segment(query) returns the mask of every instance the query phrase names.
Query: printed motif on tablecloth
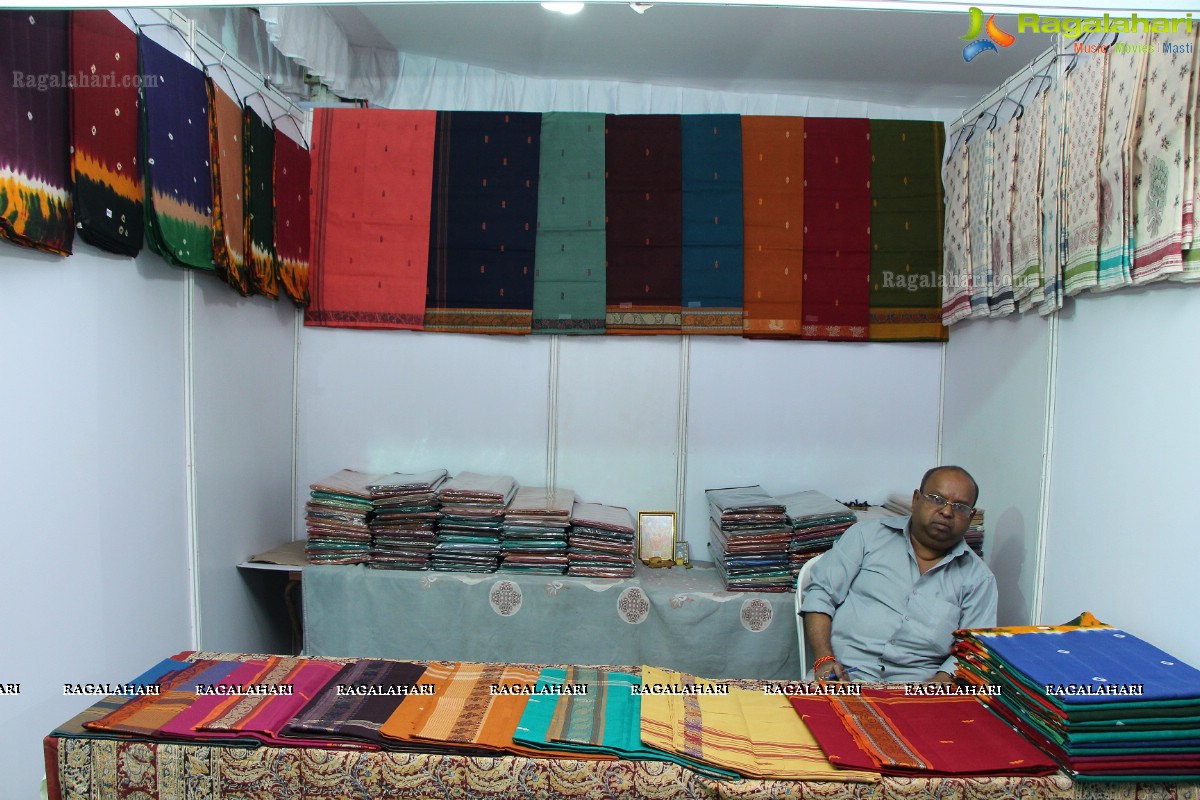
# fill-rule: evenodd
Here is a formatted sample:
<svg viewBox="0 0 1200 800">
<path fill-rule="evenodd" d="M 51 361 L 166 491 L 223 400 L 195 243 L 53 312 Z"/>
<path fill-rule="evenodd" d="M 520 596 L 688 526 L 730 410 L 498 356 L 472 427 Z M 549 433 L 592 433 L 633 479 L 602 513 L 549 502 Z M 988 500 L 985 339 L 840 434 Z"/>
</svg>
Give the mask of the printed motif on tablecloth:
<svg viewBox="0 0 1200 800">
<path fill-rule="evenodd" d="M 618 613 L 623 620 L 630 624 L 640 624 L 648 617 L 650 606 L 649 601 L 644 591 L 637 587 L 631 587 L 623 590 L 618 599 Z"/>
<path fill-rule="evenodd" d="M 748 630 L 752 632 L 760 632 L 769 627 L 773 618 L 773 609 L 769 603 L 759 598 L 751 598 L 744 601 L 741 607 L 741 624 Z"/>
<path fill-rule="evenodd" d="M 518 585 L 508 580 L 501 580 L 493 584 L 489 596 L 489 601 L 492 608 L 496 613 L 502 616 L 513 616 L 520 610 L 523 599 L 522 591 Z"/>
</svg>

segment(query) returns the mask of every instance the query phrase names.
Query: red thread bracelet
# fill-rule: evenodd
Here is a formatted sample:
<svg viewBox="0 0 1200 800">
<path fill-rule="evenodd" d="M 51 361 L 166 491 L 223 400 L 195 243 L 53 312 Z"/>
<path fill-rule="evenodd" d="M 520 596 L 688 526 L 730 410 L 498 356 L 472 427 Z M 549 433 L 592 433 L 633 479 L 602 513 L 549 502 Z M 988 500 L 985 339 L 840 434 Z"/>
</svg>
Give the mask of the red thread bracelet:
<svg viewBox="0 0 1200 800">
<path fill-rule="evenodd" d="M 826 662 L 838 663 L 836 657 L 829 655 L 820 658 L 815 661 L 813 666 L 814 674 L 815 675 L 817 669 Z"/>
</svg>

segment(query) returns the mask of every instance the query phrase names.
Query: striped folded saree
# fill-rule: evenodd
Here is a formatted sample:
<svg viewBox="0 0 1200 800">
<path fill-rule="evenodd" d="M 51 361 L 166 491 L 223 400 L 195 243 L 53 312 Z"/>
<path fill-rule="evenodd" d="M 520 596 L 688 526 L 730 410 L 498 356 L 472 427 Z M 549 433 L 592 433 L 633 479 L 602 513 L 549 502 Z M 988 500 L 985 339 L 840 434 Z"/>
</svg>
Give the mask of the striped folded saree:
<svg viewBox="0 0 1200 800">
<path fill-rule="evenodd" d="M 835 764 L 893 775 L 1048 775 L 1058 770 L 1053 760 L 1005 723 L 974 696 L 906 696 L 903 689 L 862 689 L 861 695 L 794 695 L 788 699 Z"/>
<path fill-rule="evenodd" d="M 813 736 L 784 696 L 730 686 L 650 666 L 641 668 L 644 693 L 642 697 L 641 736 L 643 743 L 749 777 L 773 780 L 873 782 L 880 780 L 878 773 L 841 769 L 831 764 Z"/>
<path fill-rule="evenodd" d="M 529 698 L 513 739 L 518 743 L 539 750 L 608 754 L 622 759 L 670 761 L 718 779 L 738 778 L 736 774 L 676 754 L 643 744 L 640 737 L 641 697 L 637 692 L 641 685 L 640 677 L 631 673 L 598 670 L 590 667 L 571 667 L 567 669 L 544 668 L 539 675 L 537 689 L 541 692 Z M 553 694 L 552 687 L 572 687 L 569 693 Z"/>
<path fill-rule="evenodd" d="M 519 755 L 610 760 L 614 756 L 602 754 L 584 754 L 532 748 L 515 742 L 514 737 L 527 701 L 537 685 L 538 672 L 524 668 L 498 664 L 450 663 L 440 662 L 429 665 L 420 682 L 434 686 L 433 695 L 410 697 L 379 730 L 383 736 L 403 741 L 466 747 L 486 751 Z"/>
<path fill-rule="evenodd" d="M 418 685 L 426 666 L 412 663 L 371 659 L 362 659 L 345 667 L 283 727 L 280 736 L 285 739 L 303 739 L 322 738 L 327 740 L 355 742 L 377 747 L 397 748 L 400 743 L 385 739 L 378 730 L 409 695 L 409 690 Z"/>
</svg>

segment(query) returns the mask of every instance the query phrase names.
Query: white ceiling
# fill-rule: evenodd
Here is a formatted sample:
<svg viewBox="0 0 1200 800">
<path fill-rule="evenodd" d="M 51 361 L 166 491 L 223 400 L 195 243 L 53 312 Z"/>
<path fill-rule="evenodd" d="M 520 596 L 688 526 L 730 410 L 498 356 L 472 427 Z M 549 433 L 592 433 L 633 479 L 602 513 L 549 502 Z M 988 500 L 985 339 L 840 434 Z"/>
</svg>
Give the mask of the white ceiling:
<svg viewBox="0 0 1200 800">
<path fill-rule="evenodd" d="M 626 3 L 592 3 L 574 17 L 550 12 L 531 2 L 436 3 L 326 6 L 354 44 L 381 47 L 533 77 L 626 81 L 726 91 L 842 98 L 911 107 L 967 108 L 1053 45 L 1051 34 L 1020 33 L 1011 47 L 981 54 L 968 64 L 962 56 L 969 19 L 965 4 L 959 12 L 930 12 L 717 5 L 658 4 L 639 15 Z M 1015 17 L 998 15 L 996 22 L 1013 34 L 1017 30 Z"/>
</svg>

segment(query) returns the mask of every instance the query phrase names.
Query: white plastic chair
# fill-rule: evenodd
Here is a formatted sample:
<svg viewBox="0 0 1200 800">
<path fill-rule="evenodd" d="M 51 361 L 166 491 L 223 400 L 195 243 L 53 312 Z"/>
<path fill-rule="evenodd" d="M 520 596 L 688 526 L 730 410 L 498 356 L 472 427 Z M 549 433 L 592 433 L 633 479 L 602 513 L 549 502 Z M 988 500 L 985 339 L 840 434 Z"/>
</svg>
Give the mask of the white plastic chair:
<svg viewBox="0 0 1200 800">
<path fill-rule="evenodd" d="M 800 613 L 803 592 L 811 580 L 811 568 L 823 554 L 823 552 L 805 562 L 802 566 L 797 578 L 795 597 L 795 605 L 799 652 L 799 659 L 803 669 L 803 674 L 806 678 L 810 677 L 812 666 L 806 655 L 806 642 L 803 623 L 803 618 Z"/>
</svg>

